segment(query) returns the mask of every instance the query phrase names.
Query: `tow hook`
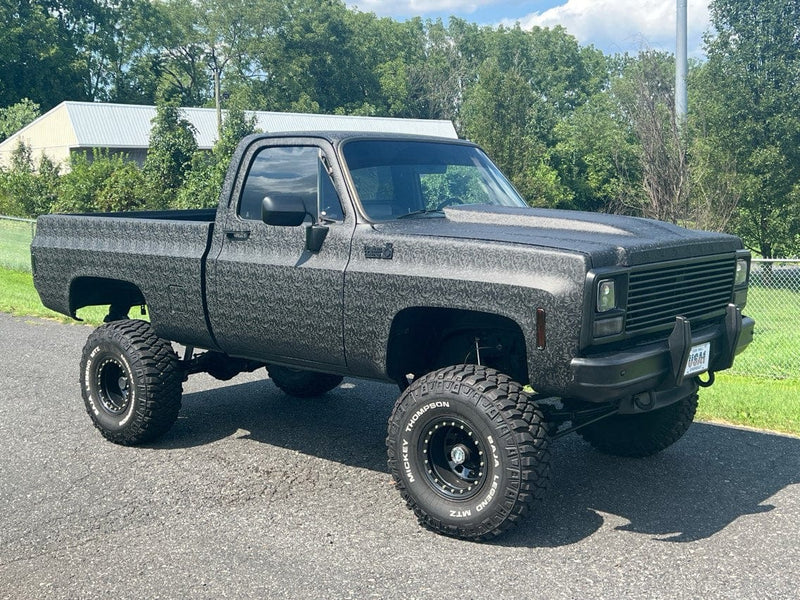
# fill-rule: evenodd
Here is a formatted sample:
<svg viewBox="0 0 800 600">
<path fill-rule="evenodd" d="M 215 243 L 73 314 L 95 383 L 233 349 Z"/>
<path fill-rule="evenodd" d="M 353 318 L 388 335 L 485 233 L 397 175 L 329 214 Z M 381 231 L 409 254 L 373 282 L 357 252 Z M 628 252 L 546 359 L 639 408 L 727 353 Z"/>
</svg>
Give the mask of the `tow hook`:
<svg viewBox="0 0 800 600">
<path fill-rule="evenodd" d="M 705 382 L 699 376 L 695 378 L 699 386 L 706 388 L 706 387 L 710 387 L 714 383 L 715 379 L 715 373 L 712 371 L 708 371 L 708 378 Z"/>
</svg>

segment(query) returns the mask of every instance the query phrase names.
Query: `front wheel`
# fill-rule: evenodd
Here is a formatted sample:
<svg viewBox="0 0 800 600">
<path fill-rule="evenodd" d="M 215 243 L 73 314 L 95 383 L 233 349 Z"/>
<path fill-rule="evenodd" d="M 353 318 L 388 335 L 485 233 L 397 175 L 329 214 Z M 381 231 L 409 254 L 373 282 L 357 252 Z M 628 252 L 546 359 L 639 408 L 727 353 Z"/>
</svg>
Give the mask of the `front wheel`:
<svg viewBox="0 0 800 600">
<path fill-rule="evenodd" d="M 83 351 L 81 363 L 81 387 L 86 409 L 94 424 L 104 437 L 117 444 L 131 445 L 154 440 L 167 431 L 176 420 L 181 403 L 182 377 L 177 356 L 168 342 L 158 337 L 149 323 L 139 320 L 123 320 L 111 322 L 96 329 L 88 338 Z"/>
<path fill-rule="evenodd" d="M 543 495 L 549 475 L 549 457 L 542 415 L 536 410 L 529 411 L 529 420 L 525 420 L 519 407 L 524 395 L 520 385 L 495 370 L 475 365 L 458 365 L 435 371 L 413 382 L 397 401 L 389 421 L 387 441 L 388 463 L 397 487 L 422 524 L 437 532 L 466 539 L 482 539 L 502 533 L 522 518 L 534 500 Z"/>
<path fill-rule="evenodd" d="M 615 415 L 611 416 L 579 429 L 577 433 L 597 450 L 610 455 L 630 457 L 646 457 L 657 453 L 672 445 L 682 437 L 692 423 L 697 408 L 698 398 L 697 393 L 692 393 L 678 402 L 647 413 Z"/>
</svg>

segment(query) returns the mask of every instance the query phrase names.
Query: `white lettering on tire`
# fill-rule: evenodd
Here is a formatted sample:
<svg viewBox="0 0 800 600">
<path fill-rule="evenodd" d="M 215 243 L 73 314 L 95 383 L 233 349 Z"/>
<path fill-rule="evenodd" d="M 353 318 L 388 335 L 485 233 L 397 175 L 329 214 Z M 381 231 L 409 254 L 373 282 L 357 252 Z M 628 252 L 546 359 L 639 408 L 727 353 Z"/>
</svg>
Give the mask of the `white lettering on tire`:
<svg viewBox="0 0 800 600">
<path fill-rule="evenodd" d="M 449 408 L 451 403 L 444 401 L 438 401 L 436 402 L 432 402 L 423 406 L 414 413 L 408 423 L 405 430 L 407 432 L 411 432 L 416 423 L 420 418 L 423 415 L 428 411 L 435 408 Z"/>
<path fill-rule="evenodd" d="M 486 508 L 496 494 L 497 492 L 499 477 L 499 475 L 495 474 L 492 483 L 491 487 L 487 495 L 476 507 L 476 512 L 480 512 Z"/>
<path fill-rule="evenodd" d="M 412 473 L 411 468 L 409 457 L 409 444 L 407 440 L 403 439 L 402 442 L 402 458 L 404 470 L 409 483 L 413 483 L 415 479 Z"/>
</svg>

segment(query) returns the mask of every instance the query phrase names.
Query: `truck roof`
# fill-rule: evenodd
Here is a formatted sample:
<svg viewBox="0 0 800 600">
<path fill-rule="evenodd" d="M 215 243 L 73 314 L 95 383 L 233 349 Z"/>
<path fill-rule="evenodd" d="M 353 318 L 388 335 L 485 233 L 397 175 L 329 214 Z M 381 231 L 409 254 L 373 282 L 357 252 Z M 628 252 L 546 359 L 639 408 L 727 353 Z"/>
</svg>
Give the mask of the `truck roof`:
<svg viewBox="0 0 800 600">
<path fill-rule="evenodd" d="M 400 133 L 392 132 L 348 131 L 331 130 L 327 131 L 299 131 L 256 133 L 246 138 L 252 140 L 282 138 L 322 138 L 336 145 L 347 141 L 357 139 L 403 140 L 436 141 L 469 145 L 474 145 L 473 143 L 462 139 L 443 136 Z"/>
</svg>

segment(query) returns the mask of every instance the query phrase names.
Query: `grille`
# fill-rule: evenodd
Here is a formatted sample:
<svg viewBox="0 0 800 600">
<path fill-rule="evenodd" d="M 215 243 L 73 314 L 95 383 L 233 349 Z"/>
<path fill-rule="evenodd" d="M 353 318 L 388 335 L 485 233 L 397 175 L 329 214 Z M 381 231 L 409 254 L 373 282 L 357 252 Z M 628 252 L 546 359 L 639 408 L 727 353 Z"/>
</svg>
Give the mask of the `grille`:
<svg viewBox="0 0 800 600">
<path fill-rule="evenodd" d="M 640 335 L 673 327 L 677 315 L 685 317 L 694 325 L 708 321 L 724 315 L 727 304 L 731 302 L 735 273 L 736 256 L 723 256 L 688 262 L 651 265 L 633 271 L 630 275 L 628 293 L 626 335 Z"/>
</svg>

